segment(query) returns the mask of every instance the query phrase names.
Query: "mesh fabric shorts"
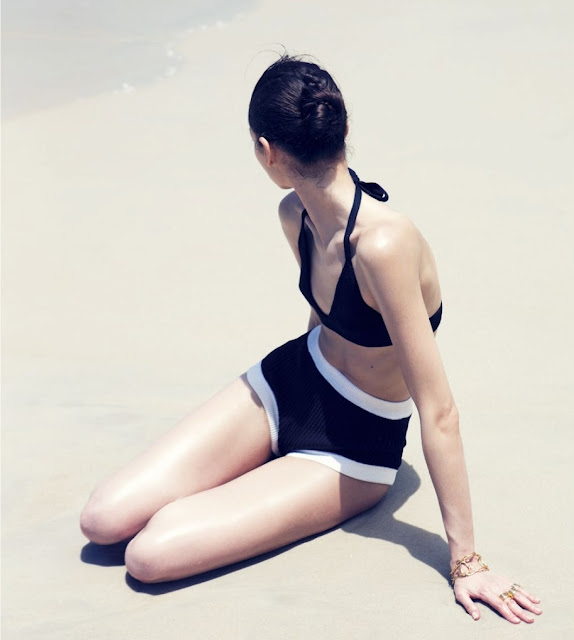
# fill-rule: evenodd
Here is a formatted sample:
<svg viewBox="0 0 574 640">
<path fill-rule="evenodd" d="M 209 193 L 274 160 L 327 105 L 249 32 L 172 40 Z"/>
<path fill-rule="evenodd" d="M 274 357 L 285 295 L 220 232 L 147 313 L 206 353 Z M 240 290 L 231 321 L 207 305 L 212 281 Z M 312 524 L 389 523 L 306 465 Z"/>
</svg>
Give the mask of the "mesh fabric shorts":
<svg viewBox="0 0 574 640">
<path fill-rule="evenodd" d="M 392 484 L 401 461 L 409 419 L 412 413 L 413 403 L 411 399 L 400 402 L 391 402 L 369 395 L 354 385 L 325 359 L 318 346 L 320 326 L 308 333 L 277 348 L 247 371 L 248 382 L 260 398 L 268 417 L 274 454 L 302 457 L 324 464 L 345 475 L 369 482 Z"/>
</svg>

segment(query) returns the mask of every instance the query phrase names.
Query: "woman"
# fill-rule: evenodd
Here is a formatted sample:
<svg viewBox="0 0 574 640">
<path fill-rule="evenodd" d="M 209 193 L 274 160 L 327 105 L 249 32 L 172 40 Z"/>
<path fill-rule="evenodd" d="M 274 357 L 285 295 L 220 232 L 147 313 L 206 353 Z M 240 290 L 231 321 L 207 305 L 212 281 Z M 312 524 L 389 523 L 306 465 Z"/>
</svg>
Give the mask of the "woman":
<svg viewBox="0 0 574 640">
<path fill-rule="evenodd" d="M 285 234 L 301 267 L 300 289 L 312 307 L 308 333 L 276 350 L 166 434 L 159 442 L 97 488 L 81 516 L 82 532 L 94 543 L 108 544 L 132 537 L 125 554 L 127 571 L 142 582 L 156 582 L 187 577 L 264 553 L 334 526 L 376 504 L 387 493 L 399 466 L 413 401 L 420 415 L 424 453 L 440 504 L 451 555 L 451 574 L 457 599 L 475 620 L 480 614 L 472 599 L 482 599 L 511 622 L 532 621 L 539 600 L 511 581 L 490 572 L 474 549 L 471 505 L 457 412 L 434 339 L 442 315 L 441 292 L 430 248 L 410 220 L 386 206 L 387 195 L 379 185 L 361 183 L 345 162 L 347 115 L 341 93 L 329 74 L 314 64 L 285 56 L 269 67 L 255 86 L 249 109 L 249 123 L 258 161 L 278 187 L 291 190 L 278 209 Z"/>
</svg>

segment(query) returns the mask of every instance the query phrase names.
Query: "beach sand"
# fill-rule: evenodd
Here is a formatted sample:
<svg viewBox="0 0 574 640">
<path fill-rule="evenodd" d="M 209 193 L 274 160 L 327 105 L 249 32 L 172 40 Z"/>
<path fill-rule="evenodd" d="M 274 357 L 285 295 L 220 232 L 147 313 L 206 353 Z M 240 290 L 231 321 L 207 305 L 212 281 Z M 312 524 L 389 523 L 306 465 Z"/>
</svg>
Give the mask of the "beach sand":
<svg viewBox="0 0 574 640">
<path fill-rule="evenodd" d="M 2 631 L 6 640 L 57 640 L 118 638 L 293 639 L 458 638 L 574 638 L 570 599 L 574 581 L 568 567 L 574 533 L 571 503 L 574 411 L 573 279 L 574 53 L 574 8 L 569 1 L 450 2 L 265 2 L 224 24 L 194 31 L 177 40 L 178 70 L 173 75 L 115 91 L 83 90 L 9 114 L 3 126 L 3 290 Z M 379 506 L 330 532 L 258 560 L 177 583 L 148 587 L 126 578 L 121 546 L 105 550 L 87 543 L 78 527 L 78 515 L 93 485 L 137 453 L 183 415 L 278 344 L 305 331 L 307 310 L 297 288 L 297 267 L 282 236 L 275 210 L 281 195 L 254 160 L 245 114 L 254 82 L 281 46 L 293 53 L 311 53 L 332 72 L 345 94 L 351 116 L 350 163 L 362 178 L 383 183 L 395 208 L 409 214 L 433 246 L 441 275 L 445 313 L 438 340 L 460 411 L 473 497 L 477 549 L 491 566 L 541 595 L 545 613 L 532 627 L 517 629 L 480 604 L 482 621 L 474 623 L 455 602 L 447 580 L 448 552 L 437 503 L 421 451 L 417 420 L 411 423 L 404 463 L 391 493 Z"/>
</svg>

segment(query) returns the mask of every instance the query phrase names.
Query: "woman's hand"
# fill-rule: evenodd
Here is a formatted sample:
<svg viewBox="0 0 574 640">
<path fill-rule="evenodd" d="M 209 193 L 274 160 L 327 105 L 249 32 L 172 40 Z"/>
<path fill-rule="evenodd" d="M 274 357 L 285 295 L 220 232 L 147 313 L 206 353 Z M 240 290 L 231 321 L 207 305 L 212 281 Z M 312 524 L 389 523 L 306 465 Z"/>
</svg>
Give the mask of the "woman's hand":
<svg viewBox="0 0 574 640">
<path fill-rule="evenodd" d="M 543 612 L 536 605 L 540 603 L 540 599 L 530 594 L 522 587 L 501 576 L 489 571 L 485 571 L 464 577 L 457 578 L 454 584 L 454 592 L 457 600 L 476 621 L 480 618 L 480 613 L 473 600 L 481 600 L 495 610 L 502 616 L 511 622 L 517 624 L 523 621 L 529 623 L 534 622 L 534 618 L 530 613 L 539 615 Z"/>
</svg>

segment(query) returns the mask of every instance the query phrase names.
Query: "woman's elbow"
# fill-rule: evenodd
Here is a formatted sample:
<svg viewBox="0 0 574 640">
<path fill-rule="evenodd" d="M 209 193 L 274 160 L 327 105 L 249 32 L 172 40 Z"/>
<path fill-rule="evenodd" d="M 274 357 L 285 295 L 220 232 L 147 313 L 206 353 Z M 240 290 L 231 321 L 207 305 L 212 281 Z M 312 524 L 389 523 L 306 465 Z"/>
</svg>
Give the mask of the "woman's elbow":
<svg viewBox="0 0 574 640">
<path fill-rule="evenodd" d="M 423 431 L 428 429 L 432 431 L 447 435 L 459 435 L 459 413 L 454 401 L 444 403 L 434 406 L 430 409 L 421 413 L 421 423 Z"/>
</svg>

